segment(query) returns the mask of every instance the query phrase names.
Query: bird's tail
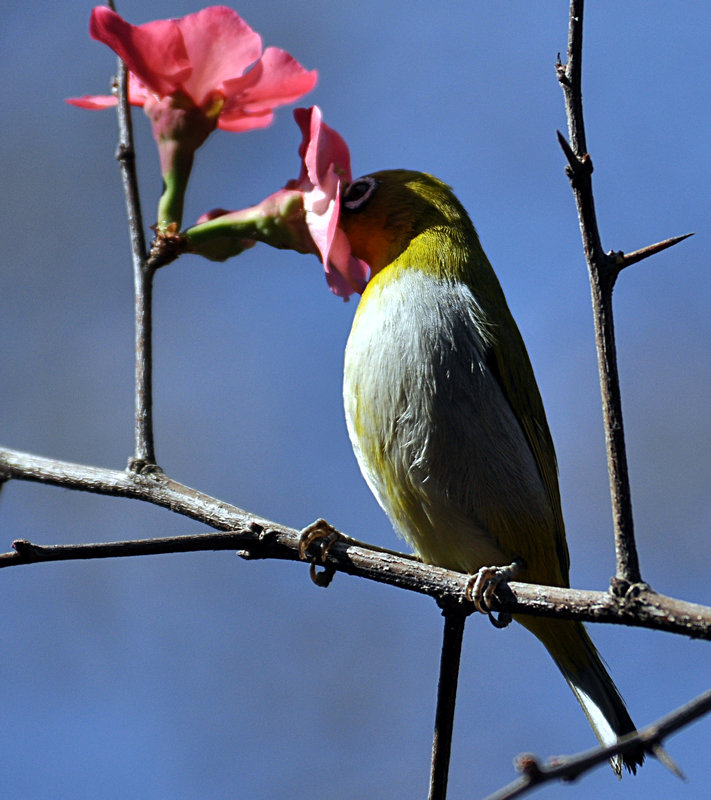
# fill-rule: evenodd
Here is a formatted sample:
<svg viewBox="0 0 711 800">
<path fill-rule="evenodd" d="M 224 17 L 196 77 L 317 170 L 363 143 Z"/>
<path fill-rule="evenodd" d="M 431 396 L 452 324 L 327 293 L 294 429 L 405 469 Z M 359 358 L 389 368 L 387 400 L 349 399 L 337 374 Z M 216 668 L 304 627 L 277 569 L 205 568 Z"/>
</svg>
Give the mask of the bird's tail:
<svg viewBox="0 0 711 800">
<path fill-rule="evenodd" d="M 518 616 L 515 619 L 536 635 L 550 653 L 575 695 L 600 743 L 606 746 L 613 744 L 621 737 L 635 730 L 635 726 L 616 687 L 608 673 L 595 647 L 581 622 Z M 638 765 L 642 765 L 644 758 L 644 749 L 641 747 L 611 759 L 611 766 L 617 775 L 621 777 L 622 765 L 634 774 Z"/>
</svg>

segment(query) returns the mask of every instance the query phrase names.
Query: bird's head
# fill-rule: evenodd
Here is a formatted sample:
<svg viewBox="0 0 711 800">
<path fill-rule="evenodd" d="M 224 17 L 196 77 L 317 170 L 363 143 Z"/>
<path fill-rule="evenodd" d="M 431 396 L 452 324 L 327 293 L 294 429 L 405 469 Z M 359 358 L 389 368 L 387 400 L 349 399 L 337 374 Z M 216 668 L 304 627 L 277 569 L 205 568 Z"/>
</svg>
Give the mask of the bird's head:
<svg viewBox="0 0 711 800">
<path fill-rule="evenodd" d="M 423 254 L 430 254 L 434 259 L 425 259 L 433 264 L 439 261 L 438 253 L 479 241 L 474 228 L 462 206 L 447 185 L 426 173 L 399 169 L 381 171 L 356 179 L 350 183 L 342 197 L 340 223 L 350 242 L 352 253 L 368 263 L 373 276 L 412 248 L 417 250 L 417 260 L 421 265 Z"/>
</svg>

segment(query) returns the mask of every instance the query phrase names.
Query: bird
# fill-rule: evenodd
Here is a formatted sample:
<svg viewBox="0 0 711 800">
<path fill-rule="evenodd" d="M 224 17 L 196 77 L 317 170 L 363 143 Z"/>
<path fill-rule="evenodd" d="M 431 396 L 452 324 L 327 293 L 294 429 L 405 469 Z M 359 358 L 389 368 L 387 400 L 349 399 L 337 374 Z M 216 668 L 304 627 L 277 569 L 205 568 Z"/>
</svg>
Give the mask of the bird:
<svg viewBox="0 0 711 800">
<path fill-rule="evenodd" d="M 527 349 L 469 216 L 448 185 L 428 174 L 397 168 L 373 173 L 352 181 L 342 192 L 339 224 L 348 237 L 353 255 L 370 265 L 370 275 L 356 310 L 345 350 L 343 392 L 347 428 L 362 475 L 395 528 L 425 563 L 472 574 L 484 568 L 519 564 L 519 580 L 559 587 L 569 587 L 569 557 L 562 511 L 555 449 Z M 612 745 L 636 727 L 582 622 L 514 614 L 514 619 L 541 640 L 575 695 L 601 745 Z M 645 758 L 642 746 L 610 760 L 618 777 L 624 767 L 633 774 Z"/>
</svg>

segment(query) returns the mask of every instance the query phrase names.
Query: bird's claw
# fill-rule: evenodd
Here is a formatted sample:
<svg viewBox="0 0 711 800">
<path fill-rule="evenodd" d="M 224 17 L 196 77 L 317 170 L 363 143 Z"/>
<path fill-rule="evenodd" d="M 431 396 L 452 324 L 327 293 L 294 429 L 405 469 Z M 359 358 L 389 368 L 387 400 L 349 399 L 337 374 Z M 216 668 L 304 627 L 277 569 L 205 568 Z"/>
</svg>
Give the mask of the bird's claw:
<svg viewBox="0 0 711 800">
<path fill-rule="evenodd" d="M 312 580 L 316 585 L 324 588 L 329 585 L 336 571 L 332 565 L 324 564 L 331 546 L 342 537 L 336 529 L 323 519 L 319 519 L 301 531 L 299 545 L 299 558 L 307 561 L 309 547 L 315 542 L 320 542 L 319 555 L 311 557 L 309 573 Z M 317 561 L 324 566 L 323 570 L 317 572 Z"/>
<path fill-rule="evenodd" d="M 476 610 L 488 616 L 491 623 L 498 628 L 505 628 L 512 620 L 512 615 L 506 612 L 500 612 L 497 618 L 492 609 L 492 605 L 496 598 L 497 591 L 502 585 L 506 585 L 509 581 L 515 579 L 523 568 L 523 563 L 519 558 L 509 565 L 502 567 L 498 566 L 484 567 L 480 568 L 477 573 L 471 576 L 465 588 L 465 597 L 474 604 Z"/>
</svg>

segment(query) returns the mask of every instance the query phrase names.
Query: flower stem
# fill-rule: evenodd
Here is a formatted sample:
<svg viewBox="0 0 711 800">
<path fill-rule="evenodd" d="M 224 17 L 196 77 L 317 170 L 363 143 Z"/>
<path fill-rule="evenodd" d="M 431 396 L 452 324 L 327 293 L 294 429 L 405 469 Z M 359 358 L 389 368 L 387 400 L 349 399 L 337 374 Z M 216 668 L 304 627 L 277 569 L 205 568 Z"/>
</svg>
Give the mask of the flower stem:
<svg viewBox="0 0 711 800">
<path fill-rule="evenodd" d="M 173 157 L 171 170 L 163 175 L 163 191 L 159 201 L 157 213 L 157 228 L 165 228 L 173 224 L 178 230 L 182 223 L 185 194 L 194 159 L 194 151 L 179 153 L 177 148 Z"/>
</svg>

